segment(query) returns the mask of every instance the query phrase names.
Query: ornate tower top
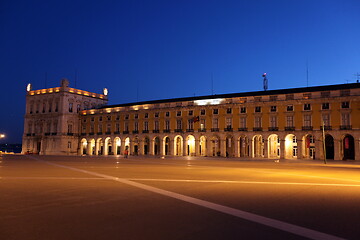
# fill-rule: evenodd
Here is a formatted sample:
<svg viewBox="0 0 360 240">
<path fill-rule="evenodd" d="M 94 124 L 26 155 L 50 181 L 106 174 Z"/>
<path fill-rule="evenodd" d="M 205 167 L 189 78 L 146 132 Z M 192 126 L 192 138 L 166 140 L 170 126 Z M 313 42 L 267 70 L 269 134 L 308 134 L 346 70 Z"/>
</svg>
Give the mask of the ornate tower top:
<svg viewBox="0 0 360 240">
<path fill-rule="evenodd" d="M 61 80 L 61 87 L 68 87 L 69 86 L 69 82 L 68 79 L 64 78 Z"/>
</svg>

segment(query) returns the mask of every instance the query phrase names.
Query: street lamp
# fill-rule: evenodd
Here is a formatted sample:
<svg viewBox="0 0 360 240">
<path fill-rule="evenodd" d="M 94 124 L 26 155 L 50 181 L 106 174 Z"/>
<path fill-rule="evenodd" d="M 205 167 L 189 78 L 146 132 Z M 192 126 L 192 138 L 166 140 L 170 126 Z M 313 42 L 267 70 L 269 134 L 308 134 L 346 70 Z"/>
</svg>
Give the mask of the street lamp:
<svg viewBox="0 0 360 240">
<path fill-rule="evenodd" d="M 0 134 L 0 139 L 3 138 L 7 137 L 6 136 L 5 134 Z"/>
</svg>

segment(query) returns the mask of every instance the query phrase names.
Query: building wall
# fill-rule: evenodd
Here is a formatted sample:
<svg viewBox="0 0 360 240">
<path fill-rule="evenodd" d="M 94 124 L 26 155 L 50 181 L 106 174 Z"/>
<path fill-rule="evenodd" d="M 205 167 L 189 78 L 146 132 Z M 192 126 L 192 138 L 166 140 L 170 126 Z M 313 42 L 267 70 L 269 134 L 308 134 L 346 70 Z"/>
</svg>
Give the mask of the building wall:
<svg viewBox="0 0 360 240">
<path fill-rule="evenodd" d="M 147 155 L 173 155 L 220 156 L 256 158 L 324 159 L 324 140 L 321 121 L 325 119 L 326 152 L 328 157 L 337 160 L 350 159 L 360 160 L 360 120 L 360 106 L 359 102 L 360 94 L 359 84 L 354 84 L 348 90 L 343 85 L 338 89 L 329 90 L 325 88 L 316 92 L 311 88 L 307 91 L 293 93 L 284 89 L 283 93 L 269 91 L 269 95 L 256 93 L 241 97 L 236 96 L 219 99 L 215 95 L 213 100 L 195 100 L 191 99 L 180 101 L 167 100 L 161 103 L 150 103 L 120 105 L 82 111 L 80 115 L 81 134 L 79 139 L 80 145 L 79 154 L 123 154 L 127 143 L 130 154 Z M 199 117 L 200 122 L 191 122 L 195 117 Z M 241 119 L 246 119 L 246 126 L 241 125 Z M 166 121 L 170 121 L 170 128 L 166 129 Z M 202 130 L 200 124 L 204 121 L 205 125 Z M 178 125 L 180 119 L 182 123 L 181 129 Z M 292 117 L 293 124 L 288 124 Z M 118 152 L 116 145 L 121 145 Z M 247 110 L 241 113 L 242 108 Z M 205 109 L 205 114 L 200 113 Z M 116 128 L 119 123 L 120 129 Z"/>
<path fill-rule="evenodd" d="M 90 108 L 98 107 L 107 103 L 107 99 L 104 95 L 92 93 L 68 87 L 67 79 L 63 79 L 60 87 L 30 91 L 27 92 L 26 101 L 26 111 L 24 119 L 24 129 L 22 153 L 31 153 L 51 155 L 60 154 L 77 154 L 79 151 L 79 125 L 80 111 Z"/>
</svg>

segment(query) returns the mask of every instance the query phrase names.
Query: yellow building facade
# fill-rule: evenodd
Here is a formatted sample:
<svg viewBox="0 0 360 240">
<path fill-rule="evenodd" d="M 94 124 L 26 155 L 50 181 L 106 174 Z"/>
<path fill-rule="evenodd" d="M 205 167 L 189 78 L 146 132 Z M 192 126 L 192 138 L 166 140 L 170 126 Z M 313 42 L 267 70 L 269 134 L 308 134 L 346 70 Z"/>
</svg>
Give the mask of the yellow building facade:
<svg viewBox="0 0 360 240">
<path fill-rule="evenodd" d="M 82 110 L 78 115 L 79 123 L 78 132 L 74 133 L 78 140 L 78 155 L 122 155 L 126 153 L 133 155 L 184 156 L 215 156 L 245 158 L 302 159 L 360 160 L 360 83 L 347 84 L 241 93 L 159 100 L 113 105 L 104 105 L 98 108 Z"/>
</svg>

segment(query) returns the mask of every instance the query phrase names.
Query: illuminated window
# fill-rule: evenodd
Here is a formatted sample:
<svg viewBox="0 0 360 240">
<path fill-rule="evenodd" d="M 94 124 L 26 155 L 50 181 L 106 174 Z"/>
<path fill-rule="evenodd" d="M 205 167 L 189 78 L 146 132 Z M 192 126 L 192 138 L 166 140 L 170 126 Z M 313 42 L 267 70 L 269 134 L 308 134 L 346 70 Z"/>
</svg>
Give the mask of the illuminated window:
<svg viewBox="0 0 360 240">
<path fill-rule="evenodd" d="M 341 108 L 346 109 L 350 108 L 349 107 L 349 103 L 347 100 L 346 102 L 342 102 L 341 104 Z"/>
<path fill-rule="evenodd" d="M 322 110 L 326 110 L 329 109 L 329 103 L 322 103 Z"/>
<path fill-rule="evenodd" d="M 307 103 L 308 104 L 304 104 L 303 109 L 305 111 L 311 110 L 311 104 Z"/>
</svg>

